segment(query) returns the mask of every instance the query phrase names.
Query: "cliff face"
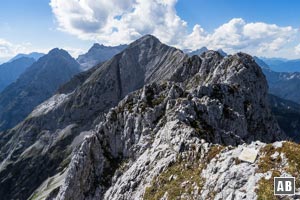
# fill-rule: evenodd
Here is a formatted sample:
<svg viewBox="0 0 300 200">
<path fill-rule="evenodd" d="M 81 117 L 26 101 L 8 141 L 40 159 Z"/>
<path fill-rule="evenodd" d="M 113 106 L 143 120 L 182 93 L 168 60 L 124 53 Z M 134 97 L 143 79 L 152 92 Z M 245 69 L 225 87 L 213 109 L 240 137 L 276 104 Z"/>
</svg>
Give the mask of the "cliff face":
<svg viewBox="0 0 300 200">
<path fill-rule="evenodd" d="M 180 158 L 185 162 L 191 161 L 196 164 L 206 161 L 207 165 L 217 153 L 214 146 L 210 151 L 211 143 L 227 146 L 249 143 L 257 139 L 268 143 L 287 138 L 280 130 L 269 109 L 266 97 L 267 93 L 267 84 L 264 76 L 252 57 L 241 53 L 223 58 L 218 52 L 208 51 L 200 56 L 194 56 L 190 58 L 181 51 L 163 44 L 156 38 L 148 35 L 129 45 L 127 49 L 115 56 L 110 60 L 78 76 L 60 89 L 59 93 L 40 105 L 21 123 L 10 131 L 0 133 L 0 196 L 6 199 L 25 199 L 29 197 L 40 199 L 119 199 L 145 198 L 152 195 L 150 188 L 155 177 L 163 175 L 170 166 L 181 170 Z M 198 170 L 197 181 L 202 170 Z"/>
</svg>

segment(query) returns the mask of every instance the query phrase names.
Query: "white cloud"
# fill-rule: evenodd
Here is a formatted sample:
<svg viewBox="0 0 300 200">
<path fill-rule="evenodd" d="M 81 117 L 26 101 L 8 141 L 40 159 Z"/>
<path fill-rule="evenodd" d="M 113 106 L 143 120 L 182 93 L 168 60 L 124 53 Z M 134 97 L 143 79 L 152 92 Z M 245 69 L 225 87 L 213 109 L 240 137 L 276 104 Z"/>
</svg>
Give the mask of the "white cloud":
<svg viewBox="0 0 300 200">
<path fill-rule="evenodd" d="M 298 55 L 300 55 L 300 44 L 298 44 L 295 48 L 295 53 Z"/>
<path fill-rule="evenodd" d="M 9 60 L 18 54 L 23 53 L 27 54 L 33 52 L 47 53 L 53 48 L 42 48 L 44 49 L 38 48 L 34 48 L 31 43 L 14 44 L 4 39 L 1 39 L 0 37 L 0 64 Z M 76 57 L 77 59 L 78 55 L 85 53 L 85 52 L 83 49 L 71 47 L 63 47 L 63 49 L 64 49 L 70 53 L 75 59 Z"/>
<path fill-rule="evenodd" d="M 83 0 L 79 1 L 75 0 L 51 0 L 50 4 L 58 22 L 59 29 L 77 36 L 82 39 L 95 40 L 108 45 L 113 45 L 130 42 L 145 34 L 151 33 L 155 35 L 165 42 L 172 45 L 177 44 L 179 39 L 186 34 L 187 27 L 187 23 L 178 16 L 175 9 L 176 0 L 127 0 L 123 1 L 115 0 Z"/>
<path fill-rule="evenodd" d="M 216 29 L 213 33 L 208 36 L 208 45 L 213 48 L 221 48 L 225 49 L 229 51 L 242 51 L 244 50 L 253 52 L 260 52 L 258 53 L 277 51 L 279 50 L 287 44 L 296 36 L 297 30 L 289 26 L 287 27 L 280 27 L 274 24 L 268 24 L 260 22 L 254 23 L 246 23 L 243 19 L 239 18 L 235 18 Z"/>
<path fill-rule="evenodd" d="M 21 52 L 25 52 L 27 47 L 30 44 L 17 45 L 10 42 L 4 39 L 1 39 L 0 37 L 0 59 L 3 60 L 8 59 L 6 58 L 11 58 L 11 57 L 16 55 L 16 54 Z"/>
<path fill-rule="evenodd" d="M 96 41 L 108 45 L 115 45 L 128 43 L 140 37 L 145 34 L 152 34 L 156 36 L 163 42 L 184 49 L 196 49 L 205 46 L 211 49 L 216 49 L 221 48 L 229 52 L 244 51 L 254 54 L 270 54 L 279 51 L 292 41 L 294 40 L 298 30 L 289 26 L 283 27 L 273 24 L 269 24 L 261 22 L 249 23 L 240 18 L 235 18 L 217 28 L 211 33 L 206 32 L 199 24 L 195 25 L 192 32 L 188 32 L 188 27 L 187 22 L 181 19 L 177 14 L 175 6 L 178 0 L 125 0 L 121 1 L 117 0 L 51 0 L 50 5 L 57 20 L 59 29 L 77 36 L 82 39 Z"/>
</svg>

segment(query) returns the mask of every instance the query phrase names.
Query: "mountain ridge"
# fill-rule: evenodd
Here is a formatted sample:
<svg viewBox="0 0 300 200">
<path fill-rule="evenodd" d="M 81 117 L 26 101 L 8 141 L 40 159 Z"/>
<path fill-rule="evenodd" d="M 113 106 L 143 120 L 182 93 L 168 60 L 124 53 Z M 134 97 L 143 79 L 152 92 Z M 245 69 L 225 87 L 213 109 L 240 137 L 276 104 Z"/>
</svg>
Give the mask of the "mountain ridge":
<svg viewBox="0 0 300 200">
<path fill-rule="evenodd" d="M 33 53 L 25 54 L 19 54 L 9 60 L 8 62 L 11 62 L 20 58 L 24 57 L 28 58 L 32 58 L 36 61 L 40 58 L 45 55 L 44 53 L 32 52 Z"/>
<path fill-rule="evenodd" d="M 146 177 L 156 175 L 175 160 L 176 156 L 192 148 L 192 144 L 200 144 L 202 140 L 227 145 L 237 145 L 245 142 L 250 143 L 254 140 L 262 140 L 266 142 L 272 142 L 286 138 L 279 128 L 269 109 L 267 98 L 267 83 L 264 75 L 251 56 L 241 53 L 224 57 L 218 52 L 208 51 L 201 55 L 189 57 L 180 50 L 163 44 L 155 36 L 147 35 L 132 43 L 123 51 L 104 63 L 100 64 L 90 71 L 81 73 L 77 78 L 73 78 L 68 86 L 63 87 L 53 96 L 38 106 L 26 119 L 10 130 L 0 133 L 0 196 L 6 199 L 36 197 L 46 192 L 49 198 L 68 199 L 102 198 L 115 199 L 119 196 L 126 198 L 138 197 L 145 188 L 141 181 Z M 118 176 L 120 163 L 128 159 L 131 166 L 140 166 L 145 168 L 125 168 L 123 177 Z M 56 187 L 45 191 L 42 186 L 53 181 L 50 177 L 62 179 Z M 145 171 L 147 165 L 154 166 L 155 173 Z M 130 185 L 129 177 L 139 177 L 137 181 Z M 17 172 L 18 176 L 7 176 Z M 111 183 L 116 183 L 116 188 L 112 187 Z M 151 155 L 158 155 L 157 160 Z M 142 189 L 136 194 L 137 188 Z M 142 173 L 140 177 L 138 171 Z"/>
<path fill-rule="evenodd" d="M 269 65 L 272 70 L 276 72 L 300 72 L 300 59 L 295 59 L 291 60 L 278 58 L 261 58 L 265 63 Z"/>
<path fill-rule="evenodd" d="M 261 66 L 263 71 L 266 76 L 269 86 L 269 93 L 284 99 L 293 101 L 297 103 L 300 103 L 300 94 L 296 92 L 295 92 L 300 85 L 300 72 L 276 72 L 271 69 L 264 61 L 257 58 L 256 57 L 256 62 Z"/>
</svg>

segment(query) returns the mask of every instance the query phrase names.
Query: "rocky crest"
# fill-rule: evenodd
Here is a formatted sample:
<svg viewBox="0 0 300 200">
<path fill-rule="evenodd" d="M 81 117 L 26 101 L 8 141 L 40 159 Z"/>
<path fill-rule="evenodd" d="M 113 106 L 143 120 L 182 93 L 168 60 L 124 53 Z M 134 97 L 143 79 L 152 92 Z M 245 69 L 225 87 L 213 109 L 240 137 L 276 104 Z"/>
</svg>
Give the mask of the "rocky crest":
<svg viewBox="0 0 300 200">
<path fill-rule="evenodd" d="M 157 196 L 161 198 L 160 194 L 153 194 L 154 180 L 171 169 L 177 169 L 186 164 L 197 172 L 205 174 L 205 166 L 200 166 L 201 162 L 208 165 L 219 152 L 219 145 L 237 145 L 258 140 L 268 143 L 287 138 L 279 128 L 270 111 L 267 99 L 267 83 L 262 71 L 251 56 L 241 53 L 225 57 L 214 51 L 208 51 L 200 56 L 189 57 L 179 50 L 162 44 L 155 37 L 148 35 L 131 44 L 124 51 L 77 79 L 73 79 L 69 86 L 62 88 L 61 92 L 37 107 L 26 120 L 10 131 L 2 133 L 0 155 L 0 195 L 5 199 L 29 197 L 33 198 L 60 199 L 135 199 Z M 201 184 L 196 175 L 192 189 L 207 195 L 212 195 L 206 192 L 210 185 Z M 217 143 L 217 149 L 211 147 L 211 143 Z M 18 177 L 9 177 L 10 174 L 18 173 Z M 168 194 L 163 193 L 164 199 L 168 199 Z M 190 187 L 188 183 L 182 183 L 185 187 Z M 177 179 L 175 174 L 169 180 Z"/>
</svg>

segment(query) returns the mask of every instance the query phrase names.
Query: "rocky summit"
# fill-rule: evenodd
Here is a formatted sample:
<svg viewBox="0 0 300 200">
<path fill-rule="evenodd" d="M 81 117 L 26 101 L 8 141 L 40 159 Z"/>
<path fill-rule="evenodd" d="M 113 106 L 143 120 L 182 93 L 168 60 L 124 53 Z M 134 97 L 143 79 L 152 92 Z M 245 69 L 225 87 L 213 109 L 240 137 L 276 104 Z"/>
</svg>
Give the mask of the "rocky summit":
<svg viewBox="0 0 300 200">
<path fill-rule="evenodd" d="M 272 176 L 287 175 L 299 176 L 298 164 L 300 159 L 295 152 L 300 148 L 297 144 L 281 141 L 289 138 L 280 129 L 269 107 L 267 96 L 268 86 L 261 69 L 250 55 L 239 53 L 225 57 L 216 51 L 209 51 L 190 57 L 177 49 L 163 44 L 156 38 L 150 35 L 146 35 L 131 44 L 124 50 L 108 61 L 78 75 L 59 89 L 58 93 L 40 105 L 22 122 L 10 130 L 0 133 L 0 197 L 4 199 L 59 199 L 64 200 L 125 199 L 273 199 Z M 240 154 L 248 149 L 257 153 L 251 161 L 243 159 Z"/>
</svg>

